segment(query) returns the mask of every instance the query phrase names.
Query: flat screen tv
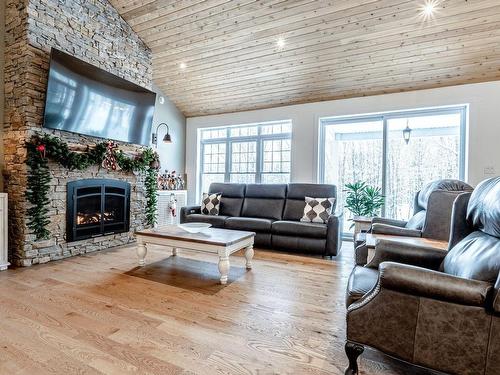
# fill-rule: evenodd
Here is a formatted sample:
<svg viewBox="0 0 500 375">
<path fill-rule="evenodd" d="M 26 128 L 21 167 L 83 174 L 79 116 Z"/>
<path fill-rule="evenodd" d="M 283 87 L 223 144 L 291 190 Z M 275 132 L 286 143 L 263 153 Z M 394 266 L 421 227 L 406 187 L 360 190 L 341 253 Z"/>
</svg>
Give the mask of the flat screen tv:
<svg viewBox="0 0 500 375">
<path fill-rule="evenodd" d="M 156 94 L 146 89 L 56 49 L 51 50 L 50 67 L 47 88 L 43 127 L 55 129 L 108 139 L 143 145 L 150 145 L 151 130 Z"/>
</svg>

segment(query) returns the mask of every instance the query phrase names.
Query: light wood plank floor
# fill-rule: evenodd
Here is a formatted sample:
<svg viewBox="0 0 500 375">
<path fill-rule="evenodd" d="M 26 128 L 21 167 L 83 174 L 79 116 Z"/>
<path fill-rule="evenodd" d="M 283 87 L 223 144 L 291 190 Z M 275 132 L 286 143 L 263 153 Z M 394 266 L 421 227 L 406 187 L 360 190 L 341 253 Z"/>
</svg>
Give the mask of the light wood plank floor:
<svg viewBox="0 0 500 375">
<path fill-rule="evenodd" d="M 243 254 L 234 254 L 227 287 L 219 286 L 216 257 L 187 252 L 173 258 L 162 248 L 153 248 L 148 252 L 147 267 L 136 268 L 135 247 L 129 246 L 27 268 L 13 269 L 0 273 L 0 374 L 12 375 L 53 374 L 201 374 L 342 374 L 347 362 L 343 350 L 345 331 L 344 290 L 352 265 L 352 244 L 346 242 L 342 254 L 336 261 L 257 250 L 252 271 L 245 271 Z M 412 373 L 385 359 L 369 357 L 361 360 L 361 374 L 403 375 Z"/>
</svg>

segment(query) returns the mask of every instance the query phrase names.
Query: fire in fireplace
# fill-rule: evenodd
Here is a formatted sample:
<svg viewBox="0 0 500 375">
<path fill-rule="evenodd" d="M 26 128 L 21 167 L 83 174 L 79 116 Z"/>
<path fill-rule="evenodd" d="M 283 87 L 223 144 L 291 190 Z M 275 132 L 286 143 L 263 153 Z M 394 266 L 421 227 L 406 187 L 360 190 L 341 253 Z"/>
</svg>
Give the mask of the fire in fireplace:
<svg viewBox="0 0 500 375">
<path fill-rule="evenodd" d="M 96 224 L 100 223 L 102 218 L 105 222 L 113 221 L 115 217 L 115 215 L 114 211 L 110 211 L 112 212 L 97 213 L 89 214 L 81 212 L 77 212 L 77 225 Z"/>
<path fill-rule="evenodd" d="M 70 242 L 88 238 L 129 231 L 130 207 L 130 184 L 119 180 L 99 179 L 86 179 L 67 183 L 67 241 Z"/>
</svg>

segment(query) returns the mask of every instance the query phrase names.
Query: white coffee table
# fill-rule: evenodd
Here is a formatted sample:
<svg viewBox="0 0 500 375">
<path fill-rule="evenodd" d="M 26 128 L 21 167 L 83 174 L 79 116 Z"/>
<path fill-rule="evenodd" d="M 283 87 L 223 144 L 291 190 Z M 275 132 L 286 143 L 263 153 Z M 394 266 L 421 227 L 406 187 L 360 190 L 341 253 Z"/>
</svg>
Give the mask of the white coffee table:
<svg viewBox="0 0 500 375">
<path fill-rule="evenodd" d="M 144 230 L 136 232 L 137 242 L 137 254 L 139 261 L 139 266 L 144 266 L 147 252 L 147 246 L 151 244 L 163 246 L 171 249 L 173 256 L 177 255 L 179 249 L 189 250 L 203 253 L 218 254 L 219 258 L 218 266 L 220 274 L 220 283 L 224 285 L 227 283 L 228 275 L 230 268 L 229 256 L 235 252 L 245 248 L 246 268 L 251 270 L 254 253 L 253 248 L 255 233 L 251 232 L 213 228 L 209 228 L 200 233 L 193 234 L 187 232 L 175 225 L 167 225 L 157 228 Z"/>
</svg>

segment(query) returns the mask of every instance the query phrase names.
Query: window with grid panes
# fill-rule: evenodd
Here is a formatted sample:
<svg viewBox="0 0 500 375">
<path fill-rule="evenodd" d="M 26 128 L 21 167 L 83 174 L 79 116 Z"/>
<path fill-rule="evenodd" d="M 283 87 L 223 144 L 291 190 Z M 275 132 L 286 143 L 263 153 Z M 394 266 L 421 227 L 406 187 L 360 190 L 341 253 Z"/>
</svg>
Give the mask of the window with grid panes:
<svg viewBox="0 0 500 375">
<path fill-rule="evenodd" d="M 200 148 L 201 152 L 200 163 L 200 192 L 207 192 L 210 184 L 214 182 L 253 183 L 286 183 L 290 181 L 291 163 L 291 136 L 292 126 L 291 121 L 285 121 L 214 128 L 200 129 Z"/>
</svg>

